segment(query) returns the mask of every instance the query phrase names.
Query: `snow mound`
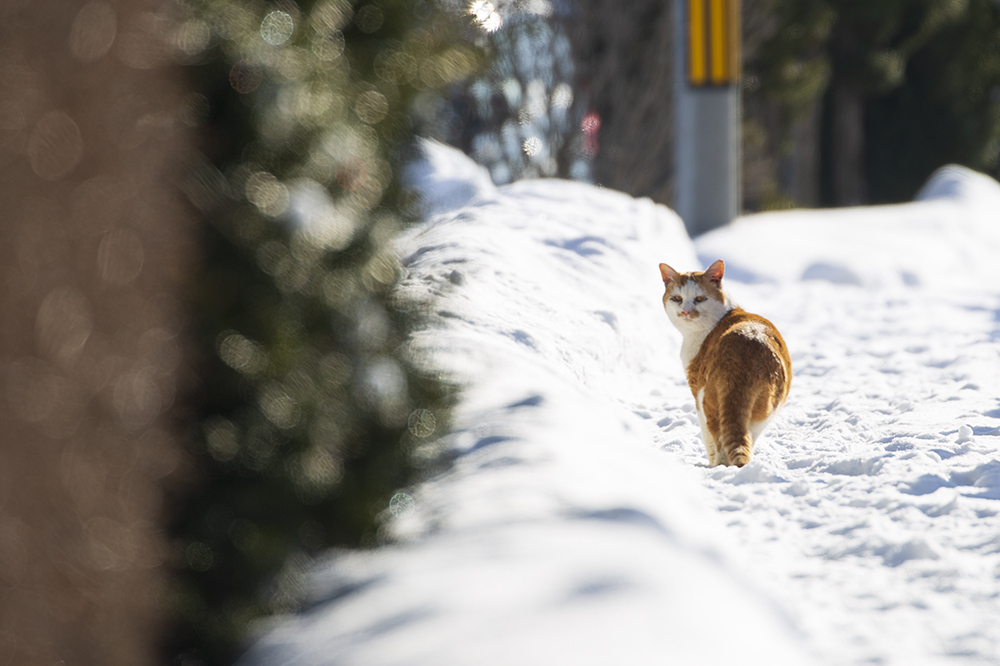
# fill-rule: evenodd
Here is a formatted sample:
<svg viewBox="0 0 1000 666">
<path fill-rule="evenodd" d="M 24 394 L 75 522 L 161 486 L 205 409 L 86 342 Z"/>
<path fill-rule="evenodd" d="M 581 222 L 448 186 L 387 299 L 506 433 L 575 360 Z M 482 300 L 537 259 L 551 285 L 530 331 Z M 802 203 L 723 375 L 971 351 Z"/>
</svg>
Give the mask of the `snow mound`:
<svg viewBox="0 0 1000 666">
<path fill-rule="evenodd" d="M 988 176 L 959 165 L 947 165 L 934 172 L 915 197 L 915 201 L 929 201 L 937 199 L 948 199 L 963 200 L 975 203 L 993 201 L 1000 207 L 1000 184 Z"/>
<path fill-rule="evenodd" d="M 464 387 L 451 429 L 439 444 L 451 468 L 414 487 L 386 508 L 393 545 L 372 551 L 332 553 L 309 580 L 310 606 L 268 632 L 244 659 L 246 664 L 350 665 L 649 664 L 1000 664 L 1000 354 L 1000 212 L 993 180 L 957 168 L 944 169 L 931 179 L 921 201 L 896 206 L 757 214 L 690 241 L 675 214 L 648 201 L 562 180 L 487 187 L 465 158 L 436 147 L 444 179 L 428 168 L 428 187 L 456 188 L 472 196 L 438 197 L 437 213 L 408 232 L 398 246 L 405 273 L 396 302 L 423 312 L 429 323 L 408 346 L 418 361 L 444 370 Z M 693 401 L 678 360 L 680 337 L 663 314 L 658 261 L 686 270 L 725 258 L 728 290 L 743 306 L 775 322 L 790 349 L 794 373 L 789 402 L 755 446 L 754 460 L 743 468 L 707 468 Z"/>
<path fill-rule="evenodd" d="M 411 489 L 412 507 L 389 525 L 397 545 L 369 552 L 339 552 L 320 566 L 310 582 L 311 606 L 264 637 L 246 657 L 245 664 L 471 665 L 630 664 L 810 664 L 788 619 L 745 579 L 718 517 L 709 512 L 697 476 L 652 446 L 655 430 L 647 409 L 691 401 L 678 367 L 679 340 L 666 333 L 658 261 L 696 266 L 693 248 L 678 217 L 665 208 L 615 192 L 563 181 L 536 181 L 503 186 L 490 201 L 463 202 L 410 231 L 399 245 L 406 274 L 396 298 L 428 312 L 432 325 L 413 338 L 413 353 L 452 375 L 464 388 L 452 430 L 442 441 L 451 469 Z M 657 386 L 660 396 L 648 396 L 648 386 Z"/>
<path fill-rule="evenodd" d="M 459 151 L 432 139 L 418 139 L 418 149 L 422 158 L 413 161 L 404 169 L 402 178 L 404 185 L 418 194 L 422 212 L 428 216 L 462 207 L 477 201 L 491 200 L 496 197 L 497 191 L 487 170 Z"/>
<path fill-rule="evenodd" d="M 704 265 L 718 258 L 726 259 L 729 277 L 749 283 L 782 283 L 811 280 L 841 285 L 886 288 L 934 285 L 953 288 L 971 281 L 1000 282 L 1000 262 L 989 259 L 991 250 L 1000 245 L 1000 185 L 995 180 L 960 166 L 947 166 L 934 173 L 913 203 L 861 208 L 769 212 L 745 216 L 728 226 L 698 237 L 698 252 Z"/>
</svg>

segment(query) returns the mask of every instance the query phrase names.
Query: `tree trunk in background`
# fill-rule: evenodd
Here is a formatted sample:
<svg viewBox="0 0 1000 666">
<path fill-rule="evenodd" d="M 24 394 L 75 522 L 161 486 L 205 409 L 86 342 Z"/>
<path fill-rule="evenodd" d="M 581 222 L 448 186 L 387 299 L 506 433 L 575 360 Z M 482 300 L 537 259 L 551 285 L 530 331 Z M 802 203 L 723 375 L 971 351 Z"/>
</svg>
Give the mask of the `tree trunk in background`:
<svg viewBox="0 0 1000 666">
<path fill-rule="evenodd" d="M 830 152 L 831 185 L 834 206 L 853 206 L 863 204 L 866 200 L 864 158 L 865 141 L 864 134 L 864 97 L 857 89 L 849 84 L 834 81 L 830 91 L 830 129 L 831 133 Z"/>
<path fill-rule="evenodd" d="M 820 201 L 819 188 L 820 171 L 819 167 L 820 127 L 820 113 L 821 105 L 819 100 L 814 100 L 805 114 L 793 122 L 791 130 L 792 147 L 790 153 L 783 159 L 781 180 L 783 188 L 797 205 L 807 207 L 817 207 Z"/>
<path fill-rule="evenodd" d="M 156 663 L 167 548 L 157 527 L 162 505 L 161 483 L 178 466 L 179 450 L 169 414 L 179 385 L 183 385 L 180 299 L 186 263 L 193 250 L 189 215 L 164 178 L 180 161 L 184 144 L 178 116 L 184 96 L 176 72 L 167 69 L 171 52 L 165 41 L 167 17 L 152 13 L 165 4 L 150 1 L 8 0 L 0 4 L 0 185 L 0 469 L 0 664 L 138 665 Z"/>
<path fill-rule="evenodd" d="M 592 163 L 594 180 L 598 184 L 637 196 L 647 196 L 659 203 L 671 205 L 673 168 L 672 65 L 671 5 L 661 0 L 636 0 L 627 4 L 609 0 L 595 0 L 578 3 L 568 30 L 578 68 L 576 88 L 585 99 L 586 110 L 595 112 L 600 122 Z"/>
</svg>

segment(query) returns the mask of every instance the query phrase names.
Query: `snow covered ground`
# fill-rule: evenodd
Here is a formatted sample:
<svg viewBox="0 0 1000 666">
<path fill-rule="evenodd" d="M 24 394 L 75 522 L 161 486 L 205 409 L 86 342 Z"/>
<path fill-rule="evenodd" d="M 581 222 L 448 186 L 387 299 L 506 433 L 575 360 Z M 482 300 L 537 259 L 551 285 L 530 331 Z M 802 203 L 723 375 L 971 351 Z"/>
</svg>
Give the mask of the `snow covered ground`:
<svg viewBox="0 0 1000 666">
<path fill-rule="evenodd" d="M 431 144 L 428 163 L 412 175 L 428 198 L 430 217 L 399 243 L 406 274 L 398 298 L 431 313 L 430 326 L 413 339 L 413 354 L 459 380 L 465 389 L 451 429 L 441 443 L 453 465 L 396 500 L 387 529 L 399 543 L 375 551 L 334 553 L 311 576 L 309 607 L 270 630 L 245 657 L 244 664 L 350 665 L 671 664 L 1000 664 L 1000 184 L 958 167 L 940 171 L 912 204 L 831 211 L 794 211 L 750 216 L 691 242 L 672 211 L 616 192 L 565 181 L 524 181 L 496 189 L 478 168 L 455 151 Z M 726 285 L 742 306 L 775 322 L 793 353 L 794 377 L 789 403 L 758 444 L 753 462 L 744 468 L 709 468 L 678 356 L 680 339 L 662 311 L 658 261 L 682 270 L 702 268 L 718 257 L 727 261 Z"/>
</svg>

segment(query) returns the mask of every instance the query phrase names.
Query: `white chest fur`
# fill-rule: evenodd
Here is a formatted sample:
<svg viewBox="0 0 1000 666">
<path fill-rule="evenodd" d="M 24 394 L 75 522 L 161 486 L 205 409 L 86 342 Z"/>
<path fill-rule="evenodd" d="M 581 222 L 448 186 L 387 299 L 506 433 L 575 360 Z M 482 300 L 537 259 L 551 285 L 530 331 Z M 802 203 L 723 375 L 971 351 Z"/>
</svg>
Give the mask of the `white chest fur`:
<svg viewBox="0 0 1000 666">
<path fill-rule="evenodd" d="M 683 337 L 680 355 L 683 367 L 687 370 L 691 362 L 700 350 L 701 346 L 711 329 L 707 329 L 686 333 L 682 331 Z"/>
</svg>

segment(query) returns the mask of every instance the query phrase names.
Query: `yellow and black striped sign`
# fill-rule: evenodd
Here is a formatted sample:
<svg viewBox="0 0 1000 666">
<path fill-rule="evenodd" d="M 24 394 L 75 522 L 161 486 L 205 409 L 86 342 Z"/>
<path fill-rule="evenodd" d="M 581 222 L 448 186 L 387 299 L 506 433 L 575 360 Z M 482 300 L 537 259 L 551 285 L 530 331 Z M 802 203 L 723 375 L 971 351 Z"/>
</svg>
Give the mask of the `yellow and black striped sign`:
<svg viewBox="0 0 1000 666">
<path fill-rule="evenodd" d="M 737 85 L 740 74 L 740 0 L 686 0 L 687 14 L 687 78 L 690 85 L 698 87 Z"/>
</svg>

